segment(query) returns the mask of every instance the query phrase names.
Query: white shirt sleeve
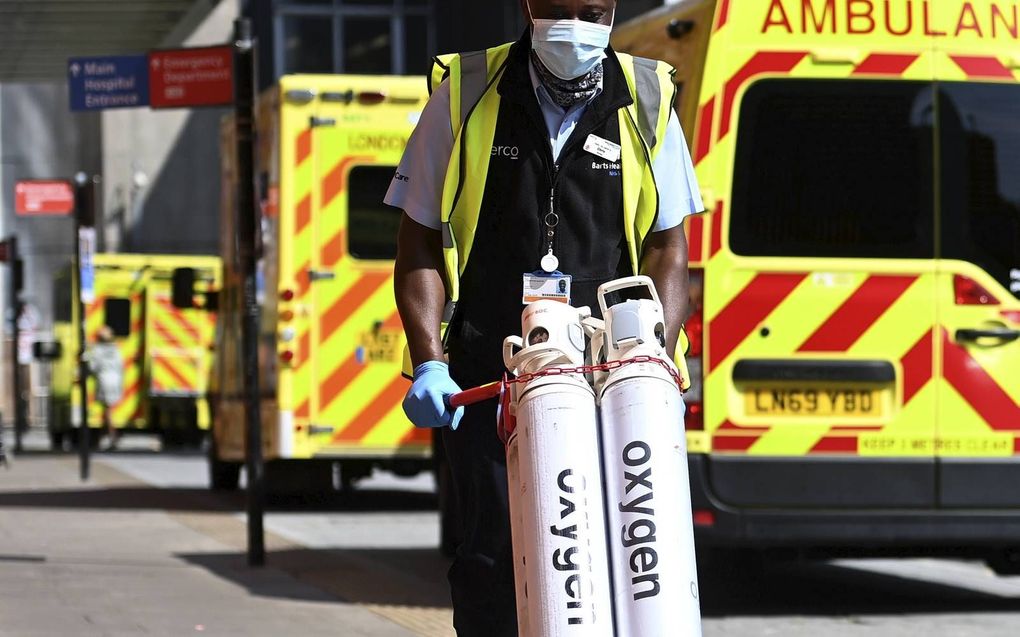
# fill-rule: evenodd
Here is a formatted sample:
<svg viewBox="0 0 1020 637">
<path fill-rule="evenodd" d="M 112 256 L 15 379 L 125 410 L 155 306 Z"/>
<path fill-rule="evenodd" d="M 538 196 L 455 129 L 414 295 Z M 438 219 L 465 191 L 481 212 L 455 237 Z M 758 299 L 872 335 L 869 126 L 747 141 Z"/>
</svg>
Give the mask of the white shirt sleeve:
<svg viewBox="0 0 1020 637">
<path fill-rule="evenodd" d="M 687 216 L 704 211 L 700 192 L 689 150 L 680 125 L 677 115 L 673 112 L 668 123 L 663 146 L 653 163 L 652 168 L 659 194 L 659 214 L 652 231 L 659 232 L 673 228 L 681 224 Z"/>
<path fill-rule="evenodd" d="M 443 188 L 454 142 L 450 116 L 450 93 L 449 80 L 445 80 L 433 91 L 408 142 L 401 160 L 384 200 L 386 204 L 403 210 L 411 219 L 424 226 L 437 230 L 441 228 L 441 209 Z"/>
</svg>

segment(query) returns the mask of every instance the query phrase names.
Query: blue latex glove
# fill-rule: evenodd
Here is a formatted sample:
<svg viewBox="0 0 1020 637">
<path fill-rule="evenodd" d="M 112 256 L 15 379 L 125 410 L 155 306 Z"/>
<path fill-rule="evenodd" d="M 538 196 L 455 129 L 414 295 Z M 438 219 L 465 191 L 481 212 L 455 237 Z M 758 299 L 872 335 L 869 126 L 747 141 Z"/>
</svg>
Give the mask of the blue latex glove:
<svg viewBox="0 0 1020 637">
<path fill-rule="evenodd" d="M 464 412 L 464 408 L 451 409 L 446 402 L 452 395 L 460 392 L 461 388 L 451 379 L 447 363 L 438 361 L 426 361 L 414 369 L 414 382 L 408 391 L 402 404 L 404 412 L 414 425 L 419 428 L 433 428 L 450 426 L 453 431 L 457 429 Z"/>
</svg>

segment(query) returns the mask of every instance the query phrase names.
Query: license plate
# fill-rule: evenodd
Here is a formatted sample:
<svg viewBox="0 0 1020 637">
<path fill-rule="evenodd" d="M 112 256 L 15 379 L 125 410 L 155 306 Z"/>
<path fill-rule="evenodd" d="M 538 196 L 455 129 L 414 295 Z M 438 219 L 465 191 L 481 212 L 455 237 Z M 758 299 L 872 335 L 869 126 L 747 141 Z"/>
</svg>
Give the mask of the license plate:
<svg viewBox="0 0 1020 637">
<path fill-rule="evenodd" d="M 363 364 L 372 363 L 392 363 L 399 362 L 402 354 L 402 331 L 381 329 L 362 334 L 358 351 L 359 362 Z"/>
<path fill-rule="evenodd" d="M 778 389 L 757 388 L 745 390 L 745 404 L 748 415 L 775 416 L 805 416 L 876 417 L 882 415 L 882 404 L 880 391 L 871 389 L 785 388 Z"/>
</svg>

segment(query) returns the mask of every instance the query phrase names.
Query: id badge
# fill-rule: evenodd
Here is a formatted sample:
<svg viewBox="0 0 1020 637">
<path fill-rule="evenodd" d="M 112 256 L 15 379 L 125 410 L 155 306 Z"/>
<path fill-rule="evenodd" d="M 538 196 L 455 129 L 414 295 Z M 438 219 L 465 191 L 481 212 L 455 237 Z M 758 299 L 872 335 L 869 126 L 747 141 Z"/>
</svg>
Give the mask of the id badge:
<svg viewBox="0 0 1020 637">
<path fill-rule="evenodd" d="M 549 273 L 543 272 L 524 273 L 523 278 L 523 304 L 529 304 L 541 300 L 551 300 L 569 304 L 571 299 L 571 289 L 572 277 L 558 272 Z"/>
<path fill-rule="evenodd" d="M 584 150 L 610 162 L 615 163 L 620 161 L 622 146 L 593 134 L 588 136 L 583 147 Z"/>
</svg>

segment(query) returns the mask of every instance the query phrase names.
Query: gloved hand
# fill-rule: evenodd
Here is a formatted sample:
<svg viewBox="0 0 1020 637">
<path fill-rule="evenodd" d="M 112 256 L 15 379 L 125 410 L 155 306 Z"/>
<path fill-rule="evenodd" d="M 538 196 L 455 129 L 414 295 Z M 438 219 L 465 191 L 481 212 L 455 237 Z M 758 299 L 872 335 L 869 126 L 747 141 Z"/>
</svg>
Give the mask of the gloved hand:
<svg viewBox="0 0 1020 637">
<path fill-rule="evenodd" d="M 457 429 L 464 412 L 463 406 L 455 409 L 448 407 L 446 400 L 451 396 L 461 391 L 460 387 L 451 379 L 447 363 L 438 361 L 427 361 L 414 369 L 414 382 L 408 391 L 402 404 L 405 413 L 415 426 L 421 428 L 433 428 L 450 426 L 453 431 Z"/>
</svg>

